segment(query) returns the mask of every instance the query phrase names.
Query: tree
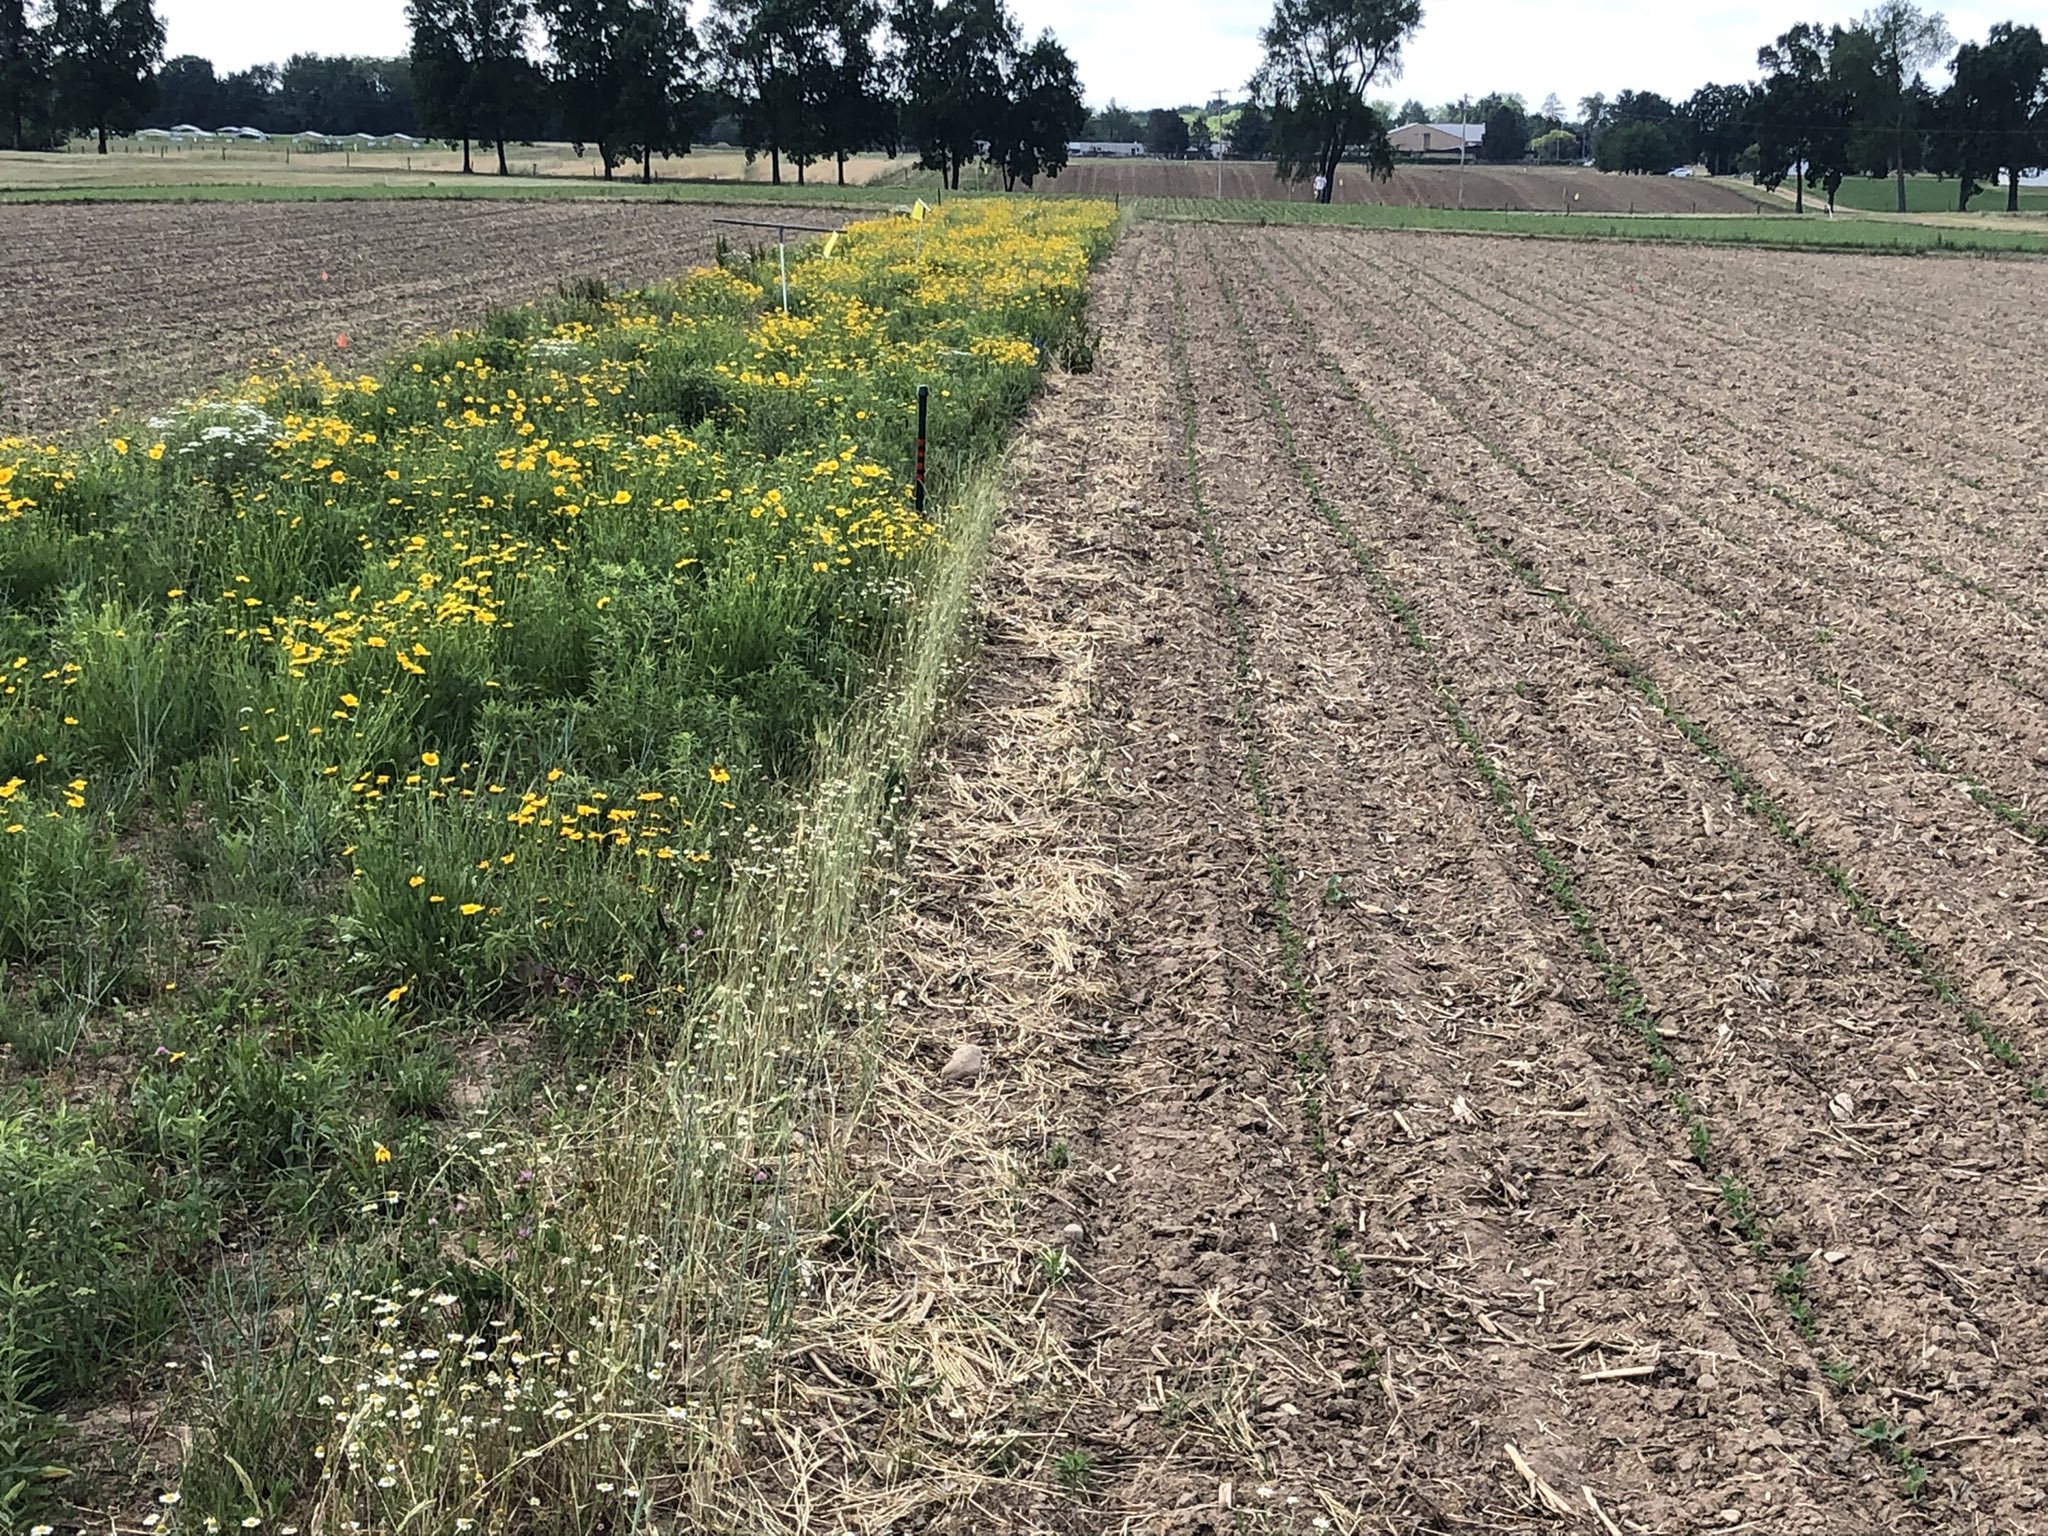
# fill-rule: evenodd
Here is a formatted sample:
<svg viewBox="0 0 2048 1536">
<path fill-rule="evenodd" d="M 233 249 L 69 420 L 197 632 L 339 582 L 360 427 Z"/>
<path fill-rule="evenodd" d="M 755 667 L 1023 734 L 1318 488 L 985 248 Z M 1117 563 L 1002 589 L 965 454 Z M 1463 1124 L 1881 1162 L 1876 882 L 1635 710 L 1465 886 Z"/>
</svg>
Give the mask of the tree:
<svg viewBox="0 0 2048 1536">
<path fill-rule="evenodd" d="M 1565 108 L 1563 102 L 1554 91 L 1546 95 L 1539 109 L 1539 114 L 1548 130 L 1554 130 L 1565 125 Z"/>
<path fill-rule="evenodd" d="M 1744 149 L 1755 139 L 1752 120 L 1754 104 L 1752 88 L 1746 85 L 1708 85 L 1700 87 L 1679 111 L 1687 124 L 1693 155 L 1704 164 L 1711 176 L 1733 175 Z"/>
<path fill-rule="evenodd" d="M 1568 128 L 1561 127 L 1539 135 L 1531 142 L 1530 150 L 1540 164 L 1560 164 L 1569 159 L 1578 159 L 1580 138 Z"/>
<path fill-rule="evenodd" d="M 232 73 L 220 79 L 215 98 L 216 118 L 192 120 L 199 126 L 251 125 L 275 121 L 280 89 L 279 71 L 275 66 L 259 65 L 246 70 Z"/>
<path fill-rule="evenodd" d="M 709 28 L 709 39 L 721 83 L 735 105 L 743 144 L 751 155 L 765 152 L 770 158 L 772 183 L 781 183 L 783 159 L 790 158 L 802 178 L 805 167 L 823 153 L 805 97 L 819 88 L 810 75 L 825 45 L 824 16 L 810 0 L 717 0 Z"/>
<path fill-rule="evenodd" d="M 1241 109 L 1228 134 L 1228 151 L 1232 158 L 1251 160 L 1263 159 L 1270 153 L 1272 145 L 1271 125 L 1266 115 L 1255 102 Z"/>
<path fill-rule="evenodd" d="M 886 91 L 884 60 L 876 47 L 876 35 L 884 16 L 879 0 L 842 0 L 831 7 L 826 57 L 819 62 L 815 106 L 822 145 L 835 161 L 838 183 L 844 185 L 846 159 L 853 153 L 891 138 L 893 127 L 893 108 Z M 1066 139 L 1075 136 L 1071 132 L 1061 139 L 1060 158 L 1063 166 Z"/>
<path fill-rule="evenodd" d="M 1994 185 L 2001 169 L 2007 173 L 2007 212 L 2018 213 L 2020 176 L 2048 159 L 2048 47 L 2037 27 L 2006 22 L 1993 25 L 1984 44 L 1965 44 L 1957 51 L 1953 82 L 1940 111 L 1953 135 L 1952 155 L 1959 180 L 1959 209 L 1966 210 L 1970 199 L 1979 190 L 1978 175 L 1989 175 Z"/>
<path fill-rule="evenodd" d="M 1189 144 L 1189 130 L 1186 122 L 1176 110 L 1161 108 L 1151 110 L 1146 116 L 1143 140 L 1146 154 L 1177 159 L 1183 156 Z"/>
<path fill-rule="evenodd" d="M 1280 175 L 1297 182 L 1320 177 L 1319 201 L 1328 202 L 1334 191 L 1337 167 L 1347 150 L 1358 153 L 1375 179 L 1390 179 L 1394 169 L 1385 120 L 1367 104 L 1365 92 L 1377 81 L 1399 75 L 1401 46 L 1421 23 L 1421 0 L 1276 0 L 1271 19 L 1259 35 L 1265 58 L 1252 82 L 1253 94 L 1270 103 Z"/>
<path fill-rule="evenodd" d="M 890 12 L 890 27 L 895 39 L 892 66 L 901 105 L 900 118 L 904 137 L 918 148 L 921 167 L 942 171 L 950 188 L 957 189 L 962 168 L 976 159 L 979 147 L 1007 109 L 1007 76 L 1018 49 L 1018 25 L 1000 0 L 896 0 Z"/>
<path fill-rule="evenodd" d="M 1485 116 L 1485 131 L 1477 151 L 1478 158 L 1489 163 L 1500 164 L 1520 163 L 1529 153 L 1530 134 L 1527 116 L 1511 101 L 1503 99 L 1496 102 Z"/>
<path fill-rule="evenodd" d="M 1197 114 L 1188 126 L 1189 141 L 1188 146 L 1189 152 L 1196 157 L 1205 159 L 1213 157 L 1214 135 L 1206 115 Z"/>
<path fill-rule="evenodd" d="M 150 0 L 51 0 L 48 37 L 59 118 L 68 126 L 92 130 L 96 134 L 99 154 L 107 154 L 109 133 L 126 133 L 137 127 L 155 98 L 155 72 L 163 59 L 165 32 Z"/>
<path fill-rule="evenodd" d="M 1841 32 L 1801 22 L 1758 51 L 1758 64 L 1766 77 L 1752 105 L 1758 152 L 1758 179 L 1774 191 L 1790 175 L 1795 182 L 1795 211 L 1802 212 L 1805 185 L 1825 184 L 1831 209 L 1847 160 L 1847 101 L 1839 83 L 1833 56 Z"/>
<path fill-rule="evenodd" d="M 1606 124 L 1608 108 L 1607 98 L 1600 93 L 1580 98 L 1579 107 L 1582 117 L 1582 130 L 1586 140 L 1589 153 L 1597 154 L 1597 142 L 1599 134 Z"/>
<path fill-rule="evenodd" d="M 1835 39 L 1832 63 L 1850 104 L 1853 121 L 1877 137 L 1884 145 L 1895 180 L 1897 212 L 1907 212 L 1906 172 L 1917 151 L 1909 151 L 1909 139 L 1932 97 L 1919 77 L 1923 70 L 1945 60 L 1955 46 L 1941 12 L 1924 12 L 1910 0 L 1883 0 Z"/>
<path fill-rule="evenodd" d="M 1411 98 L 1403 103 L 1395 115 L 1392 126 L 1397 128 L 1415 123 L 1429 123 L 1431 119 L 1428 109 L 1421 101 Z"/>
<path fill-rule="evenodd" d="M 564 131 L 580 155 L 586 145 L 596 147 L 606 180 L 612 179 L 615 168 L 626 158 L 622 143 L 621 102 L 626 80 L 626 31 L 629 15 L 625 0 L 538 0 L 537 11 L 547 36 L 551 58 L 550 79 Z"/>
<path fill-rule="evenodd" d="M 1005 109 L 998 130 L 990 137 L 990 162 L 1002 175 L 1005 190 L 1033 186 L 1038 175 L 1056 177 L 1067 166 L 1067 143 L 1081 133 L 1087 114 L 1074 62 L 1048 29 L 1014 61 L 1008 72 Z"/>
<path fill-rule="evenodd" d="M 478 140 L 496 146 L 499 175 L 509 176 L 506 145 L 514 121 L 531 110 L 535 73 L 525 51 L 532 14 L 531 0 L 408 0 L 407 12 L 412 34 L 411 60 L 423 124 L 431 132 L 462 142 L 464 174 L 473 174 L 471 144 Z"/>
<path fill-rule="evenodd" d="M 1091 138 L 1100 142 L 1132 143 L 1141 141 L 1143 126 L 1136 113 L 1121 106 L 1113 98 L 1103 109 L 1092 116 L 1086 130 Z"/>
<path fill-rule="evenodd" d="M 1680 161 L 1666 126 L 1653 120 L 1635 119 L 1612 123 L 1602 132 L 1596 152 L 1596 165 L 1601 171 L 1642 174 L 1663 174 Z"/>
<path fill-rule="evenodd" d="M 17 151 L 41 146 L 49 134 L 50 64 L 47 36 L 31 22 L 27 0 L 0 0 L 0 123 L 7 131 L 7 147 Z"/>
</svg>

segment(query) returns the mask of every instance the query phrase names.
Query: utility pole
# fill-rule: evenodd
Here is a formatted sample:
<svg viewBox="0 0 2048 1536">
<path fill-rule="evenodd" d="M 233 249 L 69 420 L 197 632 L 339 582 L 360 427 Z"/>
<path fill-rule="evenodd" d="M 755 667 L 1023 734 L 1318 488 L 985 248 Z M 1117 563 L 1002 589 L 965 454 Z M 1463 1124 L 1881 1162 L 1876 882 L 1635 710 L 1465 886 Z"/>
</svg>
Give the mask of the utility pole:
<svg viewBox="0 0 2048 1536">
<path fill-rule="evenodd" d="M 1461 212 L 1464 206 L 1465 168 L 1467 158 L 1468 140 L 1469 96 L 1461 96 L 1459 133 L 1460 141 L 1460 173 L 1458 189 L 1458 206 Z"/>
<path fill-rule="evenodd" d="M 1212 140 L 1210 153 L 1216 161 L 1217 179 L 1217 197 L 1220 202 L 1224 196 L 1224 171 L 1223 166 L 1224 156 L 1220 145 L 1216 143 L 1212 135 Z M 1213 93 L 1212 100 L 1217 103 L 1228 104 L 1227 88 L 1220 88 Z"/>
</svg>

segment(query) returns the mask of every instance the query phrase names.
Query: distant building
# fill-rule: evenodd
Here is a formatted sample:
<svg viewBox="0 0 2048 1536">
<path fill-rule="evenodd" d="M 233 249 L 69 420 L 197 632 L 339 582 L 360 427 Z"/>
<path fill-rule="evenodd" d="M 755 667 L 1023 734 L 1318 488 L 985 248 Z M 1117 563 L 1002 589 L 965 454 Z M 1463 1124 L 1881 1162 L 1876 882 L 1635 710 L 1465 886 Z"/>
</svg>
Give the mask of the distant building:
<svg viewBox="0 0 2048 1536">
<path fill-rule="evenodd" d="M 1476 153 L 1484 136 L 1484 124 L 1411 123 L 1389 133 L 1389 142 L 1394 153 L 1424 159 L 1456 159 Z"/>
<path fill-rule="evenodd" d="M 1069 160 L 1101 157 L 1130 158 L 1141 157 L 1146 153 L 1143 143 L 1106 141 L 1070 141 L 1067 147 Z"/>
</svg>

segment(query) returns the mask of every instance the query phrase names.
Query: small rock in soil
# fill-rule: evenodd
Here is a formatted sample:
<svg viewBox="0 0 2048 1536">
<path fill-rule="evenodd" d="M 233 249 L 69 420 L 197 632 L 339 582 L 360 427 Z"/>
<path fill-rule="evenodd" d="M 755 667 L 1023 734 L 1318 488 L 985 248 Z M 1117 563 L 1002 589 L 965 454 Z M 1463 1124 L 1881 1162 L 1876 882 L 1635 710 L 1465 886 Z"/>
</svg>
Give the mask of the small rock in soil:
<svg viewBox="0 0 2048 1536">
<path fill-rule="evenodd" d="M 942 1069 L 940 1076 L 943 1083 L 966 1083 L 974 1081 L 981 1073 L 985 1064 L 985 1055 L 980 1047 L 972 1044 L 962 1044 L 954 1052 Z"/>
</svg>

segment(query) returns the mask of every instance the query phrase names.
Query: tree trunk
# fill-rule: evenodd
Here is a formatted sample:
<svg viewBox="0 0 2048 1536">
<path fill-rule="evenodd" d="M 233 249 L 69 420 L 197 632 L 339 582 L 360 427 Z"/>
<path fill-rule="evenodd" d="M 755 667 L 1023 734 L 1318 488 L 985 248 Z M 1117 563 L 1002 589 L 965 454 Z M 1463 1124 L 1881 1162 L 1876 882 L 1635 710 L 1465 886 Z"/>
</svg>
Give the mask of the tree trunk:
<svg viewBox="0 0 2048 1536">
<path fill-rule="evenodd" d="M 796 162 L 797 174 L 797 183 L 800 187 L 806 184 L 806 163 L 800 159 Z"/>
<path fill-rule="evenodd" d="M 651 146 L 643 146 L 642 179 L 643 185 L 652 185 L 652 163 L 653 151 Z"/>
<path fill-rule="evenodd" d="M 847 155 L 841 150 L 837 155 L 837 184 L 842 187 L 845 185 L 845 171 Z"/>
<path fill-rule="evenodd" d="M 1959 179 L 1958 188 L 1958 198 L 1957 213 L 1968 213 L 1968 205 L 1972 194 L 1971 177 L 1966 173 Z"/>
<path fill-rule="evenodd" d="M 498 173 L 500 177 L 510 177 L 505 139 L 501 130 L 497 142 Z"/>
<path fill-rule="evenodd" d="M 2020 211 L 2020 168 L 2015 165 L 2008 168 L 2008 191 L 2006 212 L 2016 214 Z"/>
<path fill-rule="evenodd" d="M 474 174 L 470 138 L 466 133 L 462 139 L 463 157 L 462 174 L 466 176 Z"/>
<path fill-rule="evenodd" d="M 1894 166 L 1897 212 L 1904 215 L 1908 210 L 1904 162 L 1905 129 L 1902 122 L 1896 130 L 1894 153 Z"/>
<path fill-rule="evenodd" d="M 781 185 L 781 169 L 779 147 L 771 145 L 771 183 L 775 185 Z"/>
<path fill-rule="evenodd" d="M 1805 182 L 1805 166 L 1803 161 L 1795 166 L 1795 214 L 1803 214 L 1803 189 Z"/>
<path fill-rule="evenodd" d="M 106 125 L 102 124 L 98 126 L 98 155 L 105 156 L 109 153 L 108 140 L 108 131 Z"/>
</svg>

